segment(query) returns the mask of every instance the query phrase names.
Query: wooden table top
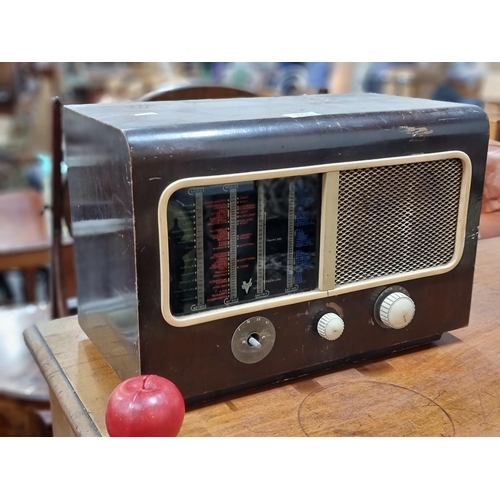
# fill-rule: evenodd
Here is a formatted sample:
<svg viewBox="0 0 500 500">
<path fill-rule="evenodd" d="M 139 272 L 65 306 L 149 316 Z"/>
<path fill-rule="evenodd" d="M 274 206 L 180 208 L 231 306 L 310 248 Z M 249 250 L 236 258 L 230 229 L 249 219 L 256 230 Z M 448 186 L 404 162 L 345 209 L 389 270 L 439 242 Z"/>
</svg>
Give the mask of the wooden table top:
<svg viewBox="0 0 500 500">
<path fill-rule="evenodd" d="M 500 238 L 479 241 L 470 326 L 444 335 L 440 340 L 427 346 L 406 351 L 402 353 L 298 379 L 200 406 L 187 412 L 179 436 L 500 436 L 500 320 Z M 77 436 L 107 436 L 104 415 L 107 400 L 119 379 L 79 327 L 76 316 L 37 325 L 25 332 L 25 340 Z"/>
<path fill-rule="evenodd" d="M 43 206 L 43 198 L 41 194 L 30 189 L 0 193 L 0 270 L 7 270 L 15 267 L 36 266 L 49 262 L 50 248 L 50 241 L 45 218 L 41 213 Z"/>
</svg>

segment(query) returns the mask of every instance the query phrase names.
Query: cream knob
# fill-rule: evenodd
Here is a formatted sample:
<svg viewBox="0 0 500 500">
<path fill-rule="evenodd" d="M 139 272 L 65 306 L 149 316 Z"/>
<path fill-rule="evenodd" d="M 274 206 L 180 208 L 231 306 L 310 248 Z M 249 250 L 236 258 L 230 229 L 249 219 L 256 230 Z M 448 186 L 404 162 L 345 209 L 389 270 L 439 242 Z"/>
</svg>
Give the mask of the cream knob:
<svg viewBox="0 0 500 500">
<path fill-rule="evenodd" d="M 386 297 L 382 302 L 380 306 L 379 313 L 380 319 L 385 326 L 395 329 L 402 329 L 409 325 L 413 318 L 415 313 L 415 305 L 412 299 L 407 295 L 401 292 L 393 292 Z"/>
<path fill-rule="evenodd" d="M 342 335 L 344 328 L 344 323 L 341 317 L 334 313 L 327 313 L 322 316 L 318 322 L 317 327 L 317 331 L 319 335 L 327 340 L 332 341 L 338 339 Z"/>
</svg>

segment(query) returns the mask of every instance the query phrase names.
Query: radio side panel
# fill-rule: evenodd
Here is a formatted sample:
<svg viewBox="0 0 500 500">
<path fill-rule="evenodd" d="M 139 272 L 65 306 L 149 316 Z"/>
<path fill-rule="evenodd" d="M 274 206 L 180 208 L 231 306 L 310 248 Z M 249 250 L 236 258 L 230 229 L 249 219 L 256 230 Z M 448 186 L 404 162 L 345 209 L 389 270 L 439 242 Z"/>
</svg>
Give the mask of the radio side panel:
<svg viewBox="0 0 500 500">
<path fill-rule="evenodd" d="M 132 195 L 129 147 L 122 131 L 66 107 L 64 111 L 65 159 L 68 166 L 68 180 L 70 195 L 77 276 L 79 323 L 88 336 L 99 349 L 120 377 L 126 378 L 139 373 L 137 305 Z"/>
<path fill-rule="evenodd" d="M 203 400 L 235 389 L 248 387 L 348 361 L 372 353 L 393 350 L 439 336 L 445 331 L 464 326 L 468 323 L 488 134 L 488 123 L 483 111 L 474 107 L 439 108 L 437 102 L 435 108 L 427 110 L 321 116 L 242 122 L 236 128 L 232 122 L 179 127 L 174 131 L 153 130 L 146 136 L 143 131 L 127 133 L 132 149 L 133 195 L 136 229 L 138 306 L 141 353 L 141 368 L 144 372 L 162 374 L 177 383 L 188 401 Z M 162 193 L 169 184 L 183 178 L 268 170 L 436 153 L 462 150 L 472 161 L 472 175 L 467 212 L 464 248 L 460 263 L 447 274 L 417 279 L 404 284 L 416 300 L 419 316 L 404 332 L 389 331 L 372 322 L 372 312 L 378 289 L 370 289 L 262 312 L 276 326 L 276 343 L 270 354 L 259 363 L 248 365 L 241 364 L 231 353 L 231 339 L 238 326 L 248 318 L 244 315 L 178 329 L 166 323 L 161 311 L 160 266 L 157 214 L 157 207 Z M 349 326 L 349 333 L 334 342 L 326 342 L 313 331 L 318 315 L 328 311 L 338 311 Z"/>
</svg>

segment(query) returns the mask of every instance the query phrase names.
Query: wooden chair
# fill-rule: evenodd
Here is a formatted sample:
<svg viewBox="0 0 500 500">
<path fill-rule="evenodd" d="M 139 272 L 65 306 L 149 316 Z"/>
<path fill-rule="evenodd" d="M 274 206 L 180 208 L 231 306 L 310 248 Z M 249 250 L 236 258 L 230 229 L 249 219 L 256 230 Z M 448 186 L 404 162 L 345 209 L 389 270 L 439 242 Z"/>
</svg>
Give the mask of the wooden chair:
<svg viewBox="0 0 500 500">
<path fill-rule="evenodd" d="M 242 89 L 222 86 L 202 85 L 195 86 L 191 85 L 178 86 L 163 88 L 150 92 L 138 100 L 143 101 L 158 101 L 181 100 L 219 99 L 227 98 L 250 97 L 256 97 L 256 94 L 250 92 Z"/>
<path fill-rule="evenodd" d="M 50 270 L 50 294 L 51 314 L 52 320 L 76 313 L 75 301 L 77 296 L 76 287 L 76 277 L 73 246 L 72 240 L 63 237 L 63 220 L 71 233 L 72 229 L 68 186 L 67 179 L 62 177 L 61 168 L 63 157 L 62 143 L 63 139 L 62 120 L 62 104 L 57 96 L 53 99 L 52 118 L 52 166 L 51 189 L 51 247 Z"/>
</svg>

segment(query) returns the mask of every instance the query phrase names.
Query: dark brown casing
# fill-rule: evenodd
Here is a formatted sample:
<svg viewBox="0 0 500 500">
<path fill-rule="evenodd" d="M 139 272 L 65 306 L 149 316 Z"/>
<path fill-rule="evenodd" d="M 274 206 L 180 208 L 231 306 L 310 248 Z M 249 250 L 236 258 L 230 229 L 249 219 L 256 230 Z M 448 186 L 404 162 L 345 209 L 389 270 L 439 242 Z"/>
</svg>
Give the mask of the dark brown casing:
<svg viewBox="0 0 500 500">
<path fill-rule="evenodd" d="M 171 379 L 180 389 L 188 404 L 325 368 L 435 340 L 445 332 L 468 324 L 488 136 L 488 119 L 479 107 L 391 96 L 367 94 L 336 96 L 332 95 L 144 103 L 140 102 L 71 106 L 64 109 L 65 142 L 75 243 L 78 287 L 78 313 L 80 325 L 122 379 L 141 373 L 155 373 Z M 177 328 L 167 324 L 161 312 L 159 236 L 157 210 L 161 194 L 170 183 L 186 177 L 217 175 L 404 156 L 459 150 L 471 158 L 472 174 L 463 253 L 459 264 L 448 273 L 401 282 L 418 307 L 413 321 L 403 331 L 383 328 L 373 321 L 374 301 L 384 286 L 263 311 L 276 327 L 276 343 L 268 356 L 256 364 L 242 364 L 232 355 L 230 343 L 234 331 L 249 315 L 241 315 L 189 327 Z M 335 342 L 327 342 L 316 333 L 315 322 L 320 314 L 333 310 L 341 314 L 346 325 L 345 333 Z"/>
</svg>

